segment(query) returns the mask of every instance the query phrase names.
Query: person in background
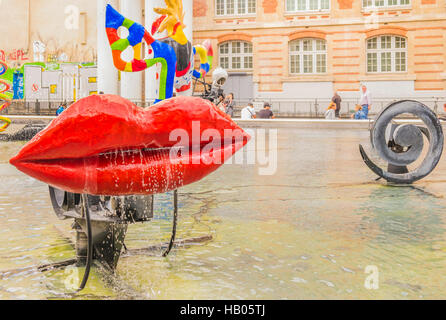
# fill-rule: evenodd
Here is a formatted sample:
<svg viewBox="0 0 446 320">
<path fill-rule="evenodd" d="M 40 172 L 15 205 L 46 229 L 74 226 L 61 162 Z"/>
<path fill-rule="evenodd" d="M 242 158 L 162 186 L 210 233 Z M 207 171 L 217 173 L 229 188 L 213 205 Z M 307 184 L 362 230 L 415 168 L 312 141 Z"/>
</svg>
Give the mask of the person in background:
<svg viewBox="0 0 446 320">
<path fill-rule="evenodd" d="M 224 96 L 223 94 L 219 94 L 217 100 L 215 104 L 218 108 L 224 112 L 225 112 L 224 101 Z"/>
<path fill-rule="evenodd" d="M 354 119 L 359 119 L 363 120 L 364 119 L 368 119 L 368 114 L 372 104 L 370 92 L 369 91 L 365 85 L 362 85 L 361 90 L 361 96 L 359 104 L 361 106 L 361 110 L 357 111 L 354 116 Z"/>
<path fill-rule="evenodd" d="M 241 119 L 244 120 L 248 120 L 256 118 L 256 113 L 254 108 L 253 103 L 248 103 L 247 107 L 243 108 L 241 112 Z"/>
<path fill-rule="evenodd" d="M 335 116 L 336 118 L 340 118 L 340 114 L 341 104 L 342 100 L 340 96 L 339 97 L 337 90 L 336 92 L 335 90 L 334 95 L 332 99 L 332 102 L 335 103 L 336 106 L 335 111 Z"/>
<path fill-rule="evenodd" d="M 232 119 L 233 116 L 234 110 L 234 104 L 235 104 L 233 99 L 234 99 L 233 93 L 231 93 L 226 96 L 226 97 L 223 104 L 224 104 L 225 108 L 225 113 L 229 115 Z"/>
<path fill-rule="evenodd" d="M 64 110 L 65 112 L 66 106 L 66 104 L 60 104 L 57 110 L 56 111 L 56 116 L 59 116 Z"/>
<path fill-rule="evenodd" d="M 272 111 L 271 112 L 271 107 L 269 103 L 267 102 L 264 103 L 264 108 L 258 112 L 257 117 L 257 118 L 264 119 L 274 119 L 274 115 Z"/>
<path fill-rule="evenodd" d="M 326 120 L 333 120 L 337 117 L 335 115 L 336 109 L 337 107 L 335 102 L 332 101 L 328 107 L 324 115 Z"/>
</svg>

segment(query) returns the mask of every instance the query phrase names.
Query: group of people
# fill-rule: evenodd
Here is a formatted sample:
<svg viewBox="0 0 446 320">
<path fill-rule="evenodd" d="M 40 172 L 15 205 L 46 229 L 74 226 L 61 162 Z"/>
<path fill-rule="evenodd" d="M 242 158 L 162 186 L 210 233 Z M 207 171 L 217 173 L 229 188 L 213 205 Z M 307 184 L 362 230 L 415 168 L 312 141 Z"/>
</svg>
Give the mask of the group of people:
<svg viewBox="0 0 446 320">
<path fill-rule="evenodd" d="M 216 106 L 221 110 L 227 114 L 232 118 L 234 114 L 234 105 L 235 107 L 234 97 L 233 93 L 229 93 L 226 97 L 222 94 L 219 95 L 217 99 Z"/>
<path fill-rule="evenodd" d="M 358 104 L 355 109 L 355 112 L 351 115 L 351 119 L 362 120 L 368 119 L 368 114 L 372 104 L 371 96 L 370 92 L 365 85 L 361 85 L 361 96 Z M 342 100 L 337 91 L 335 91 L 334 95 L 325 113 L 325 119 L 335 119 L 340 117 L 341 104 Z"/>
<path fill-rule="evenodd" d="M 350 118 L 359 120 L 368 119 L 368 114 L 372 104 L 371 96 L 370 92 L 366 86 L 362 84 L 361 89 L 361 94 L 359 102 L 355 109 L 355 111 Z M 258 112 L 257 113 L 252 103 L 248 103 L 246 107 L 241 110 L 241 120 L 258 119 L 274 119 L 274 115 L 271 109 L 271 105 L 265 101 L 263 109 Z M 339 119 L 340 115 L 342 99 L 336 90 L 325 113 L 325 119 Z M 223 94 L 219 95 L 216 105 L 224 112 L 232 118 L 234 115 L 234 109 L 235 105 L 233 92 L 225 96 Z"/>
<path fill-rule="evenodd" d="M 241 119 L 243 120 L 258 119 L 273 119 L 275 118 L 273 113 L 271 110 L 271 105 L 267 102 L 265 102 L 263 108 L 263 109 L 256 113 L 253 103 L 248 103 L 247 107 L 243 108 L 241 112 Z"/>
<path fill-rule="evenodd" d="M 273 119 L 274 117 L 270 104 L 266 102 L 263 109 L 258 112 L 257 113 L 255 109 L 253 103 L 249 103 L 246 107 L 241 110 L 241 119 L 245 120 L 258 118 L 261 119 Z M 219 95 L 218 99 L 216 104 L 218 108 L 227 114 L 232 118 L 234 115 L 234 110 L 235 104 L 234 97 L 233 93 L 229 93 L 226 97 L 223 94 Z"/>
</svg>

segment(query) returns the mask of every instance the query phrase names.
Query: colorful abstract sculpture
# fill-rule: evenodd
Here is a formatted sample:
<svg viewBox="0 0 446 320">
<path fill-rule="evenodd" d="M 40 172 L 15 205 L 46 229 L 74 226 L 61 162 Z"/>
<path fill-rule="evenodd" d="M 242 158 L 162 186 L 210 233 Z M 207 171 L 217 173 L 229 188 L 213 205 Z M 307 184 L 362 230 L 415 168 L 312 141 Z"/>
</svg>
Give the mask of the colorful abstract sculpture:
<svg viewBox="0 0 446 320">
<path fill-rule="evenodd" d="M 151 34 L 141 25 L 124 17 L 111 6 L 107 4 L 106 15 L 106 30 L 113 55 L 114 64 L 117 69 L 124 72 L 137 72 L 142 71 L 157 64 L 161 64 L 161 70 L 157 75 L 157 97 L 156 102 L 173 97 L 173 90 L 180 94 L 187 92 L 191 88 L 192 76 L 203 77 L 211 69 L 213 52 L 209 41 L 200 46 L 193 47 L 184 34 L 185 25 L 183 23 L 184 16 L 182 0 L 165 0 L 167 8 L 154 8 L 155 12 L 161 15 L 152 25 Z M 132 61 L 124 61 L 120 55 L 131 45 L 134 53 Z M 141 59 L 141 53 L 143 39 L 150 48 L 148 52 L 154 57 L 147 59 Z M 201 66 L 199 72 L 194 70 L 194 54 L 199 54 Z M 123 39 L 118 36 L 118 29 L 122 27 L 128 29 L 129 36 Z M 160 39 L 155 39 L 153 35 L 167 31 L 167 37 Z"/>
<path fill-rule="evenodd" d="M 212 67 L 213 59 L 213 48 L 212 48 L 210 40 L 205 40 L 205 41 L 202 45 L 198 45 L 194 46 L 194 54 L 198 54 L 200 58 L 200 71 L 194 70 L 193 73 L 194 78 L 198 79 L 203 78 L 205 77 Z"/>
<path fill-rule="evenodd" d="M 158 77 L 159 88 L 157 90 L 158 98 L 156 102 L 166 99 L 171 98 L 173 94 L 173 84 L 175 77 L 176 56 L 172 47 L 167 44 L 154 39 L 144 28 L 142 25 L 125 18 L 120 14 L 109 4 L 106 11 L 106 31 L 112 51 L 114 64 L 118 70 L 126 72 L 136 72 L 144 70 L 158 63 L 161 63 L 161 71 Z M 149 59 L 141 59 L 141 50 L 143 38 L 153 51 L 153 58 Z M 134 51 L 134 57 L 131 62 L 127 62 L 122 59 L 121 54 L 131 45 Z M 118 29 L 123 26 L 129 30 L 129 36 L 125 39 L 121 39 L 118 34 Z"/>
<path fill-rule="evenodd" d="M 144 109 L 119 96 L 109 95 L 96 95 L 79 100 L 52 122 L 36 136 L 9 162 L 23 172 L 50 185 L 69 192 L 96 195 L 147 195 L 166 192 L 197 181 L 219 168 L 222 164 L 247 143 L 250 138 L 241 128 L 211 102 L 195 97 L 176 97 L 162 102 L 150 108 Z"/>
<path fill-rule="evenodd" d="M 11 84 L 7 81 L 2 79 L 0 79 L 0 111 L 1 111 L 7 108 L 11 103 L 11 99 L 8 93 L 11 88 Z M 0 126 L 0 132 L 4 132 L 11 123 L 11 120 L 5 117 L 0 116 L 0 123 L 4 124 Z M 0 76 L 4 74 L 5 74 L 8 69 L 8 68 L 5 62 L 0 61 Z"/>
</svg>

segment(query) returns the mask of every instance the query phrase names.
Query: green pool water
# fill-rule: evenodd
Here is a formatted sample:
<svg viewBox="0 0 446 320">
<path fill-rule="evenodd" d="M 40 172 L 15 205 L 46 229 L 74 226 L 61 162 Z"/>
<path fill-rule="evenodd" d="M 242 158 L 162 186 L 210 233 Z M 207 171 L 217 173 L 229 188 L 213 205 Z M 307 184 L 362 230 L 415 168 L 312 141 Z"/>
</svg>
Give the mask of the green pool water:
<svg viewBox="0 0 446 320">
<path fill-rule="evenodd" d="M 225 165 L 201 182 L 180 189 L 180 213 L 178 235 L 181 239 L 211 235 L 214 240 L 193 246 L 176 248 L 167 258 L 159 257 L 160 251 L 148 256 L 137 255 L 121 258 L 115 275 L 110 276 L 95 267 L 85 291 L 76 296 L 67 295 L 67 284 L 78 271 L 80 279 L 84 270 L 73 269 L 45 272 L 27 271 L 26 267 L 73 258 L 71 221 L 59 221 L 52 210 L 47 186 L 19 172 L 6 161 L 24 145 L 20 143 L 0 143 L 0 271 L 15 270 L 0 279 L 0 299 L 225 299 L 444 299 L 446 292 L 446 163 L 444 159 L 430 176 L 412 186 L 397 187 L 374 181 L 375 177 L 363 164 L 358 151 L 358 143 L 367 143 L 368 132 L 362 130 L 278 129 L 278 155 L 277 172 L 271 176 L 259 176 L 259 165 Z M 161 243 L 170 238 L 171 220 L 171 195 L 156 195 L 155 218 L 151 223 L 130 226 L 126 241 L 127 248 L 138 248 Z M 369 265 L 378 269 L 379 289 L 366 288 L 365 283 L 368 276 L 365 271 Z"/>
</svg>

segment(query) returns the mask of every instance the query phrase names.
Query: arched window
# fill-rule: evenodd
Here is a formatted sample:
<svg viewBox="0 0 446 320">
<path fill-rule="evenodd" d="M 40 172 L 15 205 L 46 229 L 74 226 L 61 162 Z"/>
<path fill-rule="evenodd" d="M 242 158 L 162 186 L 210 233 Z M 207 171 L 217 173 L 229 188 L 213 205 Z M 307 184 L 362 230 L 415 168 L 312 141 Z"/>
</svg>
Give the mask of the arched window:
<svg viewBox="0 0 446 320">
<path fill-rule="evenodd" d="M 327 73 L 327 50 L 326 41 L 322 39 L 306 38 L 291 41 L 289 45 L 290 74 L 310 74 Z"/>
<path fill-rule="evenodd" d="M 233 15 L 237 15 L 256 14 L 256 0 L 215 0 L 216 16 Z"/>
<path fill-rule="evenodd" d="M 220 67 L 230 70 L 249 70 L 253 69 L 253 48 L 251 43 L 243 41 L 229 41 L 223 43 L 219 45 L 219 57 Z"/>
<path fill-rule="evenodd" d="M 371 38 L 367 40 L 367 72 L 372 73 L 378 72 L 383 73 L 407 72 L 407 41 L 404 37 L 388 35 L 384 35 Z"/>
</svg>

